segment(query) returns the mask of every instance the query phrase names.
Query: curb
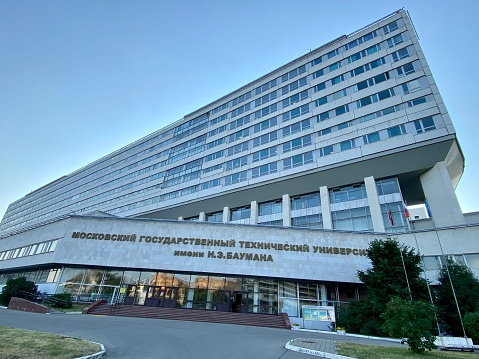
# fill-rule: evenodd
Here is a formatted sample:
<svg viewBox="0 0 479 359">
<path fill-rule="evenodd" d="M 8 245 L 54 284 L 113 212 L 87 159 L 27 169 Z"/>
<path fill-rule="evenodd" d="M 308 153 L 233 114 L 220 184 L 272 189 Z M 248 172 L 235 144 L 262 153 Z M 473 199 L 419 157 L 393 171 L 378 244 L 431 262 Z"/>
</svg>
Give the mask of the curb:
<svg viewBox="0 0 479 359">
<path fill-rule="evenodd" d="M 95 353 L 87 356 L 85 356 L 74 358 L 72 359 L 98 359 L 102 358 L 106 356 L 106 350 L 103 344 L 91 341 L 90 341 L 91 343 L 98 344 L 100 347 L 101 348 L 100 352 Z"/>
<path fill-rule="evenodd" d="M 335 354 L 309 349 L 303 348 L 289 344 L 294 340 L 290 340 L 292 341 L 287 342 L 285 346 L 286 349 L 297 352 L 311 355 L 316 356 L 321 358 L 336 359 L 356 359 L 358 358 L 354 358 Z"/>
</svg>

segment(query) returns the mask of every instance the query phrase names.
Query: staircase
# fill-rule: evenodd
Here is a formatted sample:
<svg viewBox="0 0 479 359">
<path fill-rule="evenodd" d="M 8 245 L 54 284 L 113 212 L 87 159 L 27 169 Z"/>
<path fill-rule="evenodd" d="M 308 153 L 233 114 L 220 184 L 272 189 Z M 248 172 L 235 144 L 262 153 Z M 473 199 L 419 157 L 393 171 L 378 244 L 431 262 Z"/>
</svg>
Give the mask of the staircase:
<svg viewBox="0 0 479 359">
<path fill-rule="evenodd" d="M 87 310 L 85 314 L 116 316 L 135 317 L 161 319 L 218 323 L 255 326 L 275 328 L 290 329 L 289 324 L 289 319 L 283 315 L 272 315 L 245 313 L 237 313 L 190 309 L 170 308 L 126 305 L 119 305 L 113 306 L 103 303 Z"/>
</svg>

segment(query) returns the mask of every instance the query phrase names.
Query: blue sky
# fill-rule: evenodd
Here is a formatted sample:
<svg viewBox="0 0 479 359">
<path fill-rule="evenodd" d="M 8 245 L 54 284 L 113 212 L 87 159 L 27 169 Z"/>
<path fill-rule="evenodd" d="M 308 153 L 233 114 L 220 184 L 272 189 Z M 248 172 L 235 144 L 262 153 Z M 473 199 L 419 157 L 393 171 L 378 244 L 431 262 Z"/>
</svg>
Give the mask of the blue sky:
<svg viewBox="0 0 479 359">
<path fill-rule="evenodd" d="M 474 108 L 479 99 L 479 73 L 475 64 L 479 54 L 477 43 L 479 6 L 478 0 L 440 1 L 356 1 L 328 2 L 318 0 L 208 1 L 179 0 L 133 1 L 106 0 L 98 1 L 53 1 L 1 0 L 0 5 L 0 219 L 11 202 L 42 186 L 179 119 L 185 115 L 272 70 L 339 36 L 350 33 L 403 7 L 409 12 L 419 36 L 421 45 L 456 129 L 458 138 L 466 159 L 466 169 L 456 192 L 463 212 L 479 211 L 479 164 L 476 115 Z"/>
</svg>

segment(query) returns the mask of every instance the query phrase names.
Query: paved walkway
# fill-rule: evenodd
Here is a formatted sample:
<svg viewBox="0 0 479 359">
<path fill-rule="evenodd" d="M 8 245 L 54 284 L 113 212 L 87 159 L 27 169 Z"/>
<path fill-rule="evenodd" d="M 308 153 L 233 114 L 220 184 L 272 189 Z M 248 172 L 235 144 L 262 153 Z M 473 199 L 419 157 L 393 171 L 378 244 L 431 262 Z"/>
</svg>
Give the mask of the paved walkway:
<svg viewBox="0 0 479 359">
<path fill-rule="evenodd" d="M 338 355 L 337 356 L 336 351 L 335 342 L 331 340 L 318 339 L 314 338 L 298 338 L 289 341 L 285 346 L 286 349 L 306 354 L 312 355 L 323 358 L 338 359 L 349 359 L 349 357 Z"/>
</svg>

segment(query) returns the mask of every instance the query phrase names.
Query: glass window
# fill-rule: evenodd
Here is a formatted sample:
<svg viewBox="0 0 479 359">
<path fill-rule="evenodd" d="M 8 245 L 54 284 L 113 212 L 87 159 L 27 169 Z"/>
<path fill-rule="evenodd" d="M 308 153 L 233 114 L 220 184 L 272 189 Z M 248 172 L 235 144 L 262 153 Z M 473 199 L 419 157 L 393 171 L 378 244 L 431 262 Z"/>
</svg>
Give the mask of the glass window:
<svg viewBox="0 0 479 359">
<path fill-rule="evenodd" d="M 354 140 L 355 139 L 350 139 L 352 140 L 347 140 L 340 143 L 340 147 L 341 151 L 343 151 L 351 149 L 355 147 Z"/>
<path fill-rule="evenodd" d="M 282 211 L 282 202 L 278 200 L 279 201 L 268 202 L 259 204 L 259 215 L 261 216 L 274 214 L 283 212 Z"/>
<path fill-rule="evenodd" d="M 367 144 L 379 141 L 380 139 L 379 132 L 376 132 L 368 134 L 364 136 L 363 135 L 364 143 Z"/>
<path fill-rule="evenodd" d="M 233 221 L 237 220 L 250 218 L 250 208 L 248 205 L 247 207 L 243 207 L 239 208 L 231 209 L 231 220 Z"/>
</svg>

